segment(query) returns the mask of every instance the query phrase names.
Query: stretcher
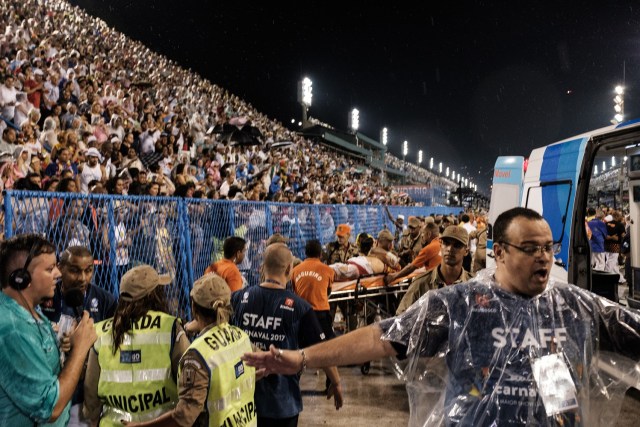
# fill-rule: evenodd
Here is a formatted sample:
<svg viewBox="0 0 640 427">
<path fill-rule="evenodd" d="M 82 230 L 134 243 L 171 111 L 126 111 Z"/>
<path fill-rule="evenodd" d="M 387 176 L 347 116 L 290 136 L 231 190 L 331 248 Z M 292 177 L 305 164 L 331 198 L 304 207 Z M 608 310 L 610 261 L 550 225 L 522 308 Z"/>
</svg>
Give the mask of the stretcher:
<svg viewBox="0 0 640 427">
<path fill-rule="evenodd" d="M 395 302 L 399 302 L 408 289 L 414 277 L 420 276 L 426 271 L 423 267 L 416 270 L 411 274 L 384 286 L 384 274 L 362 275 L 357 279 L 341 282 L 334 282 L 332 286 L 332 292 L 329 298 L 330 303 L 346 302 L 346 313 L 342 313 L 346 320 L 345 328 L 348 332 L 350 311 L 355 307 L 357 318 L 357 329 L 370 323 L 371 314 L 375 313 L 374 321 L 394 316 L 396 306 Z M 370 362 L 366 362 L 360 367 L 363 375 L 369 374 Z M 384 307 L 380 302 L 384 300 Z M 390 299 L 391 295 L 395 298 Z M 356 308 L 361 305 L 360 309 Z"/>
<path fill-rule="evenodd" d="M 348 301 L 356 300 L 359 298 L 367 298 L 392 294 L 404 294 L 409 286 L 414 277 L 422 275 L 426 270 L 423 268 L 419 268 L 409 275 L 395 281 L 385 286 L 384 281 L 385 274 L 363 275 L 357 279 L 341 282 L 334 282 L 332 286 L 332 292 L 329 298 L 329 302 Z"/>
</svg>

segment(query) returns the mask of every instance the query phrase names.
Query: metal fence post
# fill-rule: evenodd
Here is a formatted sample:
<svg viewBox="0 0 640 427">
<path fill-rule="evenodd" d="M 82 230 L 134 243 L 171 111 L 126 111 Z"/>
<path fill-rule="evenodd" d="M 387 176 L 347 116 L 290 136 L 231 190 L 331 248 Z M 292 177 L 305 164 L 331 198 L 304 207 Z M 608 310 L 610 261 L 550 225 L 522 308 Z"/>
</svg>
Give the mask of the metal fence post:
<svg viewBox="0 0 640 427">
<path fill-rule="evenodd" d="M 268 203 L 265 203 L 265 217 L 266 227 L 268 235 L 269 236 L 273 235 L 273 226 L 271 208 L 272 204 L 270 202 L 266 202 Z"/>
<path fill-rule="evenodd" d="M 4 201 L 4 217 L 5 223 L 4 225 L 5 239 L 12 237 L 13 233 L 13 226 L 12 228 L 13 220 L 13 211 L 12 206 L 11 191 L 7 191 L 3 191 Z"/>
<path fill-rule="evenodd" d="M 178 219 L 179 235 L 184 236 L 181 240 L 181 253 L 182 265 L 186 267 L 186 274 L 181 275 L 184 282 L 180 284 L 179 289 L 182 293 L 185 301 L 189 301 L 189 292 L 194 281 L 193 260 L 193 256 L 191 248 L 191 233 L 189 213 L 187 207 L 187 203 L 185 199 L 180 199 L 177 201 L 178 207 Z M 184 304 L 186 305 L 185 309 L 186 317 L 190 319 L 190 304 Z"/>
<path fill-rule="evenodd" d="M 114 200 L 113 198 L 109 198 L 107 209 L 108 225 L 109 253 L 109 275 L 111 279 L 109 286 L 111 292 L 115 295 L 119 295 L 119 286 L 116 262 L 117 256 L 117 245 L 115 233 L 115 229 Z"/>
</svg>

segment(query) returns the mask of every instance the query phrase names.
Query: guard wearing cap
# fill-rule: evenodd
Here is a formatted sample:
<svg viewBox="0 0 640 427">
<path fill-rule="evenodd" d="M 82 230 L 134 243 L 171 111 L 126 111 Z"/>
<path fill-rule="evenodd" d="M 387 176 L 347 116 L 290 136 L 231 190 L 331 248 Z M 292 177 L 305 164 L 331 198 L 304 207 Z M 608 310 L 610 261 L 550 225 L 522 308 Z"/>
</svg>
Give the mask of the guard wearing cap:
<svg viewBox="0 0 640 427">
<path fill-rule="evenodd" d="M 404 266 L 412 262 L 414 258 L 418 255 L 423 246 L 421 236 L 422 224 L 419 218 L 411 215 L 408 220 L 408 229 L 403 234 L 401 240 L 399 254 L 401 260 L 401 264 Z"/>
<path fill-rule="evenodd" d="M 346 263 L 348 259 L 357 256 L 359 252 L 357 246 L 349 241 L 351 234 L 351 227 L 347 224 L 339 224 L 336 229 L 336 234 L 337 240 L 326 245 L 323 251 L 322 261 L 328 265 L 338 263 Z"/>
<path fill-rule="evenodd" d="M 396 314 L 400 314 L 407 310 L 410 306 L 429 290 L 441 288 L 453 284 L 465 282 L 471 279 L 474 276 L 462 267 L 464 257 L 468 252 L 468 247 L 469 237 L 467 232 L 464 228 L 452 225 L 446 228 L 439 239 L 441 248 L 440 253 L 442 257 L 441 263 L 436 267 L 422 275 L 414 279 L 398 307 Z"/>
<path fill-rule="evenodd" d="M 172 282 L 168 275 L 159 275 L 154 268 L 148 265 L 140 265 L 126 272 L 121 279 L 119 301 L 114 317 L 96 324 L 98 339 L 90 352 L 85 383 L 84 415 L 93 423 L 99 422 L 100 426 L 120 426 L 122 421 L 147 421 L 173 409 L 178 401 L 176 380 L 179 360 L 190 344 L 178 319 L 168 314 L 164 287 Z"/>
<path fill-rule="evenodd" d="M 255 369 L 246 365 L 240 358 L 244 353 L 253 351 L 248 335 L 239 328 L 228 323 L 232 311 L 230 303 L 231 292 L 225 280 L 213 272 L 202 277 L 195 282 L 190 293 L 194 327 L 201 332 L 188 349 L 180 361 L 178 377 L 178 393 L 180 398 L 175 409 L 152 421 L 128 424 L 131 426 L 158 426 L 162 425 L 191 426 L 257 426 L 257 420 L 254 400 L 255 380 Z"/>
</svg>

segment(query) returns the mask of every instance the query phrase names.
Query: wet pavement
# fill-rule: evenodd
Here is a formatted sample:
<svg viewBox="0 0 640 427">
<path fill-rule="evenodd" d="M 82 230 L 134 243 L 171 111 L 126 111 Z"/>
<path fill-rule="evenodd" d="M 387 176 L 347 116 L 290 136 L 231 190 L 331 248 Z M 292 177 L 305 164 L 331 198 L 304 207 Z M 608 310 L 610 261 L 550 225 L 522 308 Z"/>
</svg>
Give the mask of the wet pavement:
<svg viewBox="0 0 640 427">
<path fill-rule="evenodd" d="M 339 369 L 343 384 L 343 391 L 345 399 L 344 407 L 337 412 L 333 406 L 333 401 L 327 401 L 323 393 L 325 377 L 323 371 L 316 375 L 313 371 L 305 373 L 301 380 L 304 409 L 299 418 L 300 427 L 333 426 L 366 427 L 407 426 L 409 418 L 409 406 L 404 384 L 398 380 L 392 371 L 390 362 L 386 360 L 372 363 L 369 375 L 363 375 L 359 367 L 345 367 Z M 640 392 L 633 390 L 626 395 L 616 424 L 612 422 L 603 424 L 620 427 L 640 426 Z"/>
</svg>

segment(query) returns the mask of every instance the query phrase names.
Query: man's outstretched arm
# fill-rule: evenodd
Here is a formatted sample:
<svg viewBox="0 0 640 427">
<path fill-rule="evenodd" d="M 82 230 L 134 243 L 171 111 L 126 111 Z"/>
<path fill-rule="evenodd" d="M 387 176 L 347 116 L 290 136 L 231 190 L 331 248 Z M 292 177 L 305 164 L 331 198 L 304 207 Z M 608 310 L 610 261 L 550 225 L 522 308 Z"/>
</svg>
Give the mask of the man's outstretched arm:
<svg viewBox="0 0 640 427">
<path fill-rule="evenodd" d="M 303 350 L 286 350 L 278 349 L 272 345 L 268 352 L 245 353 L 242 359 L 252 366 L 259 368 L 266 368 L 268 373 L 274 373 L 292 375 L 302 370 L 304 363 L 306 368 L 321 368 L 333 366 L 341 366 L 353 364 L 360 364 L 387 356 L 392 356 L 397 353 L 390 342 L 381 339 L 382 333 L 379 325 L 375 324 L 357 330 L 337 338 L 314 345 Z"/>
</svg>

